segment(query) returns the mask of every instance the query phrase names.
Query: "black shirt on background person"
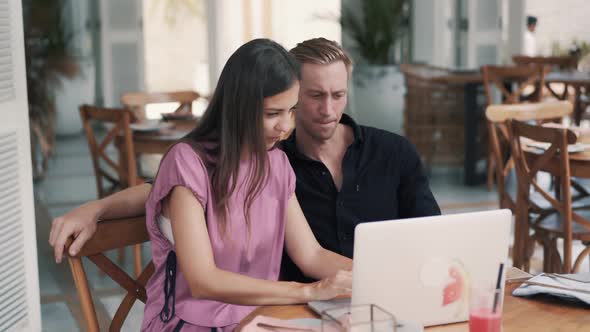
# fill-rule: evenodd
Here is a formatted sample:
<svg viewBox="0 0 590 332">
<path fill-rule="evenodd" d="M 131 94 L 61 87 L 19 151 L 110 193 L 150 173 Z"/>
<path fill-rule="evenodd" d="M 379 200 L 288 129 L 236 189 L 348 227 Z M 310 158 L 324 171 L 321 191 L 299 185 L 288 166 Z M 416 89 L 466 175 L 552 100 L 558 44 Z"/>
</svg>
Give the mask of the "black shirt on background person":
<svg viewBox="0 0 590 332">
<path fill-rule="evenodd" d="M 339 192 L 328 169 L 322 162 L 311 159 L 299 152 L 296 146 L 294 131 L 283 143 L 282 147 L 288 157 L 296 175 L 296 194 L 306 218 L 318 242 L 325 248 L 352 258 L 355 226 L 363 222 L 440 215 L 440 209 L 431 191 L 418 154 L 412 144 L 403 137 L 396 134 L 375 128 L 358 125 L 349 115 L 343 113 L 340 123 L 352 127 L 354 134 L 354 140 L 345 153 L 342 163 L 343 182 Z M 285 254 L 283 258 L 282 271 L 282 279 L 302 282 L 309 281 Z"/>
</svg>

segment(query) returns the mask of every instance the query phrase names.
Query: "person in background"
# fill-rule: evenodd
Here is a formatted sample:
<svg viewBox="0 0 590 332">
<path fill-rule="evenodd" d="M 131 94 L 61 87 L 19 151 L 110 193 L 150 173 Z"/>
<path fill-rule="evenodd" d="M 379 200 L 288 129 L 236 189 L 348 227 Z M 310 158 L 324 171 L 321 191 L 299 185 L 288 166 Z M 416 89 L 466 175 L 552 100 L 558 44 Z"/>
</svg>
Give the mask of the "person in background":
<svg viewBox="0 0 590 332">
<path fill-rule="evenodd" d="M 526 21 L 526 27 L 523 38 L 523 54 L 527 56 L 537 56 L 537 49 L 535 31 L 536 31 L 537 23 L 538 22 L 537 17 L 533 16 L 527 16 Z"/>
</svg>

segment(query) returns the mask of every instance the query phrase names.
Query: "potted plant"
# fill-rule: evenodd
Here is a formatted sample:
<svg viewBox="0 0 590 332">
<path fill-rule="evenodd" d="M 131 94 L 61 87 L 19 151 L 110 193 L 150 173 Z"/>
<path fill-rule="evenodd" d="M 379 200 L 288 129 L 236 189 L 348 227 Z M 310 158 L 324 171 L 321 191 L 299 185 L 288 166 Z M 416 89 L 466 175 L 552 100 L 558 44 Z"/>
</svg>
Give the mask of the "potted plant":
<svg viewBox="0 0 590 332">
<path fill-rule="evenodd" d="M 405 0 L 363 0 L 355 10 L 349 6 L 343 6 L 340 21 L 344 37 L 351 41 L 352 45 L 348 47 L 352 54 L 356 55 L 352 78 L 353 84 L 351 98 L 352 111 L 360 123 L 377 127 L 401 134 L 403 118 L 403 103 L 404 87 L 403 76 L 397 65 L 396 52 L 396 47 L 400 39 L 408 31 L 409 1 Z"/>
<path fill-rule="evenodd" d="M 24 0 L 23 5 L 23 11 L 27 89 L 31 135 L 31 149 L 33 165 L 34 179 L 37 180 L 43 177 L 48 165 L 48 160 L 52 154 L 55 132 L 55 119 L 56 113 L 53 89 L 61 83 L 62 76 L 74 78 L 78 73 L 78 68 L 67 46 L 72 36 L 65 31 L 62 18 L 64 1 L 60 0 Z"/>
</svg>

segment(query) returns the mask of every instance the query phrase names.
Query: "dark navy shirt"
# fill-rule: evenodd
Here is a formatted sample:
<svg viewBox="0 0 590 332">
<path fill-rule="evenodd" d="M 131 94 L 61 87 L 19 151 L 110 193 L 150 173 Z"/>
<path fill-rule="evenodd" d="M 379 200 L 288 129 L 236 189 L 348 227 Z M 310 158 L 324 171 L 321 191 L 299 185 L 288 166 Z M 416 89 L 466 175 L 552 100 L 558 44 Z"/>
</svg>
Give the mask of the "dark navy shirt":
<svg viewBox="0 0 590 332">
<path fill-rule="evenodd" d="M 340 123 L 352 127 L 354 134 L 354 141 L 347 149 L 342 162 L 342 185 L 339 192 L 328 169 L 322 162 L 311 159 L 299 152 L 296 146 L 295 131 L 283 144 L 283 149 L 287 155 L 296 175 L 296 194 L 302 209 L 313 232 L 319 243 L 325 248 L 351 258 L 353 254 L 354 229 L 357 224 L 365 222 L 437 215 L 441 213 L 438 205 L 432 194 L 419 156 L 413 145 L 405 138 L 396 134 L 375 128 L 358 125 L 350 116 L 343 114 Z M 288 257 L 284 254 L 282 270 L 282 278 L 286 280 L 308 281 Z"/>
</svg>

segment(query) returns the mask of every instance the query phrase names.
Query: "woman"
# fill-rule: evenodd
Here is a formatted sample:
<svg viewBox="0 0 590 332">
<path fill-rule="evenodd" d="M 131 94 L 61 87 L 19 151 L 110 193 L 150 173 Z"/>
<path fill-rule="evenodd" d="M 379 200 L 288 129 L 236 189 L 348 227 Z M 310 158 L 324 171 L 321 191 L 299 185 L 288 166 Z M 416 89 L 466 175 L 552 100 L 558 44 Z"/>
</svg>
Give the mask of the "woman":
<svg viewBox="0 0 590 332">
<path fill-rule="evenodd" d="M 271 40 L 259 39 L 244 44 L 230 57 L 222 72 L 211 102 L 198 127 L 170 149 L 163 159 L 146 205 L 146 220 L 152 247 L 152 256 L 156 269 L 147 286 L 148 296 L 142 329 L 146 331 L 207 331 L 214 328 L 230 331 L 257 305 L 304 303 L 308 301 L 330 299 L 341 294 L 349 294 L 351 286 L 351 260 L 322 248 L 315 239 L 305 219 L 295 195 L 295 176 L 284 153 L 274 147 L 282 135 L 290 129 L 292 112 L 297 102 L 299 86 L 299 69 L 297 63 L 285 49 Z M 321 281 L 308 284 L 278 281 L 283 246 L 303 273 Z"/>
</svg>

